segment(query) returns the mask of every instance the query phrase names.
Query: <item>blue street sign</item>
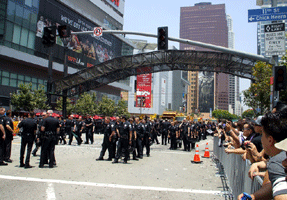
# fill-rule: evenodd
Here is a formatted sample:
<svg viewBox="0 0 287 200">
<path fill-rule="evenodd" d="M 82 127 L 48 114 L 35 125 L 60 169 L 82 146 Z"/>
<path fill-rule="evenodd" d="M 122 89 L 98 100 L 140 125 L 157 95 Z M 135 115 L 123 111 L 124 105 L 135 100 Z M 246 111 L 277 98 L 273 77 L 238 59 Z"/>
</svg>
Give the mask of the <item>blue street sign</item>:
<svg viewBox="0 0 287 200">
<path fill-rule="evenodd" d="M 248 10 L 248 22 L 252 22 L 267 21 L 271 21 L 286 20 L 287 18 L 287 7 L 271 7 L 273 8 L 268 8 L 256 9 Z"/>
</svg>

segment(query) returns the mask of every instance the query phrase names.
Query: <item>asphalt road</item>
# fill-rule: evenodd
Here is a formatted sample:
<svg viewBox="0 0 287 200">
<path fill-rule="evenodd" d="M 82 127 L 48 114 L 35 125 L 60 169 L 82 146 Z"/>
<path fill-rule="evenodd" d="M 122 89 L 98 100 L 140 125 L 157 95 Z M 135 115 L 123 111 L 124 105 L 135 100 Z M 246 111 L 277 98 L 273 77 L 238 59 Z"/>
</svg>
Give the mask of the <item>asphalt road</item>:
<svg viewBox="0 0 287 200">
<path fill-rule="evenodd" d="M 192 164 L 190 161 L 194 158 L 195 151 L 185 152 L 182 150 L 169 150 L 168 146 L 152 144 L 150 157 L 145 157 L 139 161 L 128 161 L 128 164 L 124 164 L 120 161 L 117 165 L 107 161 L 94 161 L 100 154 L 102 139 L 103 135 L 95 135 L 95 143 L 86 145 L 77 146 L 75 141 L 70 145 L 56 145 L 56 153 L 57 167 L 50 169 L 48 166 L 42 169 L 38 168 L 40 156 L 32 157 L 30 163 L 34 167 L 30 169 L 19 168 L 20 140 L 19 136 L 14 138 L 12 149 L 12 158 L 13 162 L 7 166 L 0 166 L 0 199 L 11 199 L 15 200 L 20 199 L 45 199 L 49 200 L 56 199 L 143 199 L 194 199 L 198 200 L 202 199 L 206 200 L 215 199 L 215 200 L 224 199 L 222 185 L 220 177 L 216 176 L 217 169 L 211 158 L 201 158 L 202 164 Z M 198 142 L 199 146 L 200 155 L 203 156 L 206 142 L 208 142 L 211 155 L 213 143 L 211 136 L 207 140 Z M 108 152 L 106 152 L 105 158 L 107 158 Z"/>
</svg>

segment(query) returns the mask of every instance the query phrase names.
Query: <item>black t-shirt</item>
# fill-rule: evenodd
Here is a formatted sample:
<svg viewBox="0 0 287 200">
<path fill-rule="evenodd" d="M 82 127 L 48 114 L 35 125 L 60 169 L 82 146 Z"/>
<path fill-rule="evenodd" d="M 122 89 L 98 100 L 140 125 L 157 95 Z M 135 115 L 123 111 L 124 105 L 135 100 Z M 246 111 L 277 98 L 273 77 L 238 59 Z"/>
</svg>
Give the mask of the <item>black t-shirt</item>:
<svg viewBox="0 0 287 200">
<path fill-rule="evenodd" d="M 115 131 L 115 127 L 114 123 L 110 122 L 109 124 L 105 124 L 104 132 L 105 136 L 109 136 L 108 137 L 113 133 L 111 132 Z"/>
<path fill-rule="evenodd" d="M 85 120 L 86 128 L 89 129 L 93 128 L 93 122 L 91 118 L 88 118 Z M 87 126 L 88 125 L 90 126 Z"/>
<path fill-rule="evenodd" d="M 13 131 L 14 129 L 14 127 L 12 119 L 9 117 L 5 117 L 4 120 L 4 127 L 6 135 L 6 139 L 8 139 L 12 140 L 13 138 L 13 134 L 7 127 L 6 129 L 6 125 L 9 125 Z"/>
<path fill-rule="evenodd" d="M 132 131 L 132 125 L 128 122 L 126 122 L 122 123 L 124 122 L 120 123 L 118 127 L 120 136 L 122 137 L 125 136 L 129 136 L 129 132 Z"/>
<path fill-rule="evenodd" d="M 43 120 L 43 125 L 41 125 L 45 127 L 45 131 L 50 131 L 54 133 L 56 133 L 57 129 L 58 127 L 59 129 L 59 120 L 50 116 Z"/>
<path fill-rule="evenodd" d="M 4 128 L 4 118 L 5 116 L 4 115 L 0 115 L 0 126 L 1 124 Z M 0 139 L 2 139 L 3 133 L 0 129 Z"/>
<path fill-rule="evenodd" d="M 28 134 L 34 134 L 34 131 L 37 130 L 37 124 L 34 119 L 30 118 L 28 118 L 24 120 L 19 123 L 18 126 L 19 128 L 23 128 L 23 135 L 30 133 Z"/>
<path fill-rule="evenodd" d="M 252 138 L 251 142 L 256 146 L 258 152 L 261 152 L 263 148 L 262 145 L 261 141 L 262 135 L 258 134 L 257 134 Z"/>
</svg>

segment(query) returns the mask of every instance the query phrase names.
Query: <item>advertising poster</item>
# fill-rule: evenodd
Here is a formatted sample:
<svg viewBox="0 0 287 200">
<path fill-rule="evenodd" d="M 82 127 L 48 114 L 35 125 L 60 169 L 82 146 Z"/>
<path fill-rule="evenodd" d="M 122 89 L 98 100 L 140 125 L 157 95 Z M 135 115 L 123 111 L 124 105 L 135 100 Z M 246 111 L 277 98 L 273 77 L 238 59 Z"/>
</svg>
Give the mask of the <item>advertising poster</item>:
<svg viewBox="0 0 287 200">
<path fill-rule="evenodd" d="M 137 75 L 137 79 L 136 96 L 136 107 L 140 107 L 151 108 L 152 106 L 152 99 L 151 95 L 152 91 L 152 75 L 150 72 L 149 74 L 145 74 Z"/>
<path fill-rule="evenodd" d="M 76 65 L 80 68 L 91 67 L 95 65 L 106 61 L 114 58 L 121 55 L 122 41 L 115 37 L 109 34 L 106 34 L 100 37 L 95 37 L 91 34 L 87 34 L 83 35 L 72 35 L 71 40 L 67 41 L 68 53 L 68 62 Z M 36 35 L 36 50 L 40 52 L 47 53 L 48 48 L 44 48 L 42 42 L 42 38 L 44 27 L 53 26 L 68 25 L 71 29 L 72 32 L 89 31 L 93 31 L 94 27 L 98 27 L 98 25 L 91 22 L 81 16 L 70 10 L 54 0 L 49 1 L 45 0 L 41 0 L 41 4 L 38 17 Z M 64 45 L 61 38 L 57 36 L 56 45 L 53 47 L 54 51 L 54 57 L 58 58 L 63 60 L 64 54 Z"/>
<path fill-rule="evenodd" d="M 166 79 L 162 78 L 161 81 L 161 106 L 166 106 L 166 100 L 165 102 L 166 94 Z"/>
<path fill-rule="evenodd" d="M 211 108 L 213 111 L 214 107 L 214 73 L 212 72 L 200 72 L 198 73 L 199 87 L 199 108 L 200 112 L 202 112 L 209 113 Z"/>
</svg>

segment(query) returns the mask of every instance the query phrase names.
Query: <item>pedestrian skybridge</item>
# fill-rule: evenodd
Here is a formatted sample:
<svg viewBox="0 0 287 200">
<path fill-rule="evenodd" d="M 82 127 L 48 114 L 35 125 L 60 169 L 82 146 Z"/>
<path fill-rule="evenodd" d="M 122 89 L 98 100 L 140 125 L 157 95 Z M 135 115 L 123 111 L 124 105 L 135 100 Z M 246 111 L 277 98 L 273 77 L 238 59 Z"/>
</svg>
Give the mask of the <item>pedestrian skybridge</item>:
<svg viewBox="0 0 287 200">
<path fill-rule="evenodd" d="M 253 79 L 252 74 L 252 69 L 258 60 L 251 57 L 242 56 L 226 53 L 207 51 L 177 50 L 170 50 L 166 51 L 156 51 L 147 53 L 143 53 L 129 56 L 118 57 L 83 70 L 59 80 L 56 80 L 52 82 L 53 93 L 60 96 L 63 90 L 68 90 L 68 96 L 73 96 L 80 93 L 86 92 L 110 83 L 135 75 L 160 72 L 165 71 L 181 70 L 186 71 L 203 71 L 229 74 L 248 79 Z"/>
</svg>

